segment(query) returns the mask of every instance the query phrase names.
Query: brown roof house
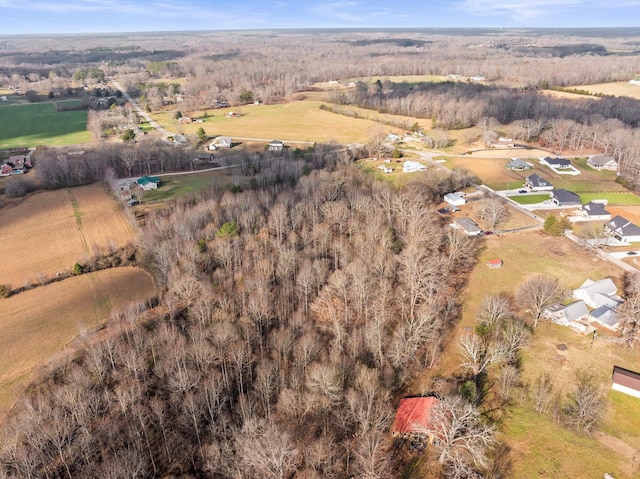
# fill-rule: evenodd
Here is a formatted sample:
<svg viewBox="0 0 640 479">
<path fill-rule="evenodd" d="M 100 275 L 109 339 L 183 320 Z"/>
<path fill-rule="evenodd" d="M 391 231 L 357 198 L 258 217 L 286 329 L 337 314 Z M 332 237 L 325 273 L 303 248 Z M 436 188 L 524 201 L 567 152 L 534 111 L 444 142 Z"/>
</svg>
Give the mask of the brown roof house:
<svg viewBox="0 0 640 479">
<path fill-rule="evenodd" d="M 401 399 L 392 428 L 392 433 L 394 437 L 423 435 L 429 438 L 429 443 L 433 443 L 435 438 L 433 433 L 427 431 L 434 430 L 430 422 L 432 417 L 433 410 L 439 403 L 438 398 L 431 396 L 426 397 L 414 397 Z"/>
<path fill-rule="evenodd" d="M 640 398 L 640 373 L 616 366 L 614 366 L 612 378 L 612 389 L 618 391 L 619 391 L 637 398 Z"/>
</svg>

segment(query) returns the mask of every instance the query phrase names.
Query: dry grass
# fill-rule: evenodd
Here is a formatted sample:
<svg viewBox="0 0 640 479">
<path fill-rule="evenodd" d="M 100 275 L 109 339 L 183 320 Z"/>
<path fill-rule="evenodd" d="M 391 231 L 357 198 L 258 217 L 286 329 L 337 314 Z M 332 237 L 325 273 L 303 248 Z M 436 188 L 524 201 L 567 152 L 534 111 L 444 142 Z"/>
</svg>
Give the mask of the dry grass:
<svg viewBox="0 0 640 479">
<path fill-rule="evenodd" d="M 588 85 L 584 85 L 573 87 L 579 90 L 585 90 L 594 93 L 599 93 L 607 95 L 624 96 L 640 99 L 640 85 L 633 85 L 626 82 L 610 82 L 612 83 L 607 83 Z"/>
<path fill-rule="evenodd" d="M 195 123 L 179 125 L 173 117 L 173 110 L 168 110 L 152 114 L 153 119 L 170 131 L 181 132 L 192 135 L 201 127 L 211 136 L 221 135 L 244 138 L 261 138 L 266 140 L 275 139 L 317 142 L 366 143 L 374 132 L 380 130 L 381 124 L 371 120 L 352 118 L 320 109 L 321 101 L 297 101 L 288 103 L 269 105 L 253 105 L 213 110 L 209 110 L 209 117 L 203 119 L 203 123 Z M 225 114 L 231 111 L 238 112 L 243 116 L 237 118 L 226 118 Z M 400 132 L 400 129 L 382 125 L 385 131 Z"/>
<path fill-rule="evenodd" d="M 38 273 L 50 277 L 60 271 L 68 271 L 82 257 L 112 245 L 121 246 L 129 242 L 134 237 L 134 232 L 118 203 L 106 193 L 102 187 L 97 184 L 62 190 L 40 192 L 30 196 L 23 201 L 11 207 L 0 209 L 0 243 L 9 248 L 10 254 L 6 254 L 0 264 L 0 283 L 18 287 L 27 282 L 34 282 Z"/>
<path fill-rule="evenodd" d="M 128 267 L 107 270 L 71 278 L 19 294 L 6 299 L 0 299 L 0 395 L 0 411 L 11 405 L 19 390 L 27 383 L 35 369 L 61 350 L 84 329 L 91 328 L 105 321 L 113 310 L 120 308 L 132 300 L 142 300 L 152 296 L 155 289 L 150 275 L 141 269 Z"/>
</svg>

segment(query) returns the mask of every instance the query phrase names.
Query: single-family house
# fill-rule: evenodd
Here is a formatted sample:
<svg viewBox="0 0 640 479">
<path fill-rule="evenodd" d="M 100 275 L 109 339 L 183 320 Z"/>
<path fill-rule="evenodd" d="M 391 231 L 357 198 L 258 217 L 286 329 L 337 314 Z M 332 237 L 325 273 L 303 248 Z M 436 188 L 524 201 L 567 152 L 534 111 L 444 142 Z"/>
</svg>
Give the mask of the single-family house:
<svg viewBox="0 0 640 479">
<path fill-rule="evenodd" d="M 193 120 L 190 117 L 186 116 L 181 116 L 178 120 L 179 124 L 188 124 L 192 123 Z"/>
<path fill-rule="evenodd" d="M 176 146 L 181 146 L 189 144 L 185 136 L 181 134 L 177 134 L 173 136 L 173 141 Z"/>
<path fill-rule="evenodd" d="M 444 196 L 445 203 L 446 202 L 454 206 L 460 206 L 465 204 L 466 200 L 462 197 L 454 193 L 449 193 Z"/>
<path fill-rule="evenodd" d="M 554 169 L 567 169 L 571 168 L 570 160 L 565 159 L 561 158 L 557 158 L 545 157 L 541 162 L 541 164 L 548 166 Z"/>
<path fill-rule="evenodd" d="M 457 229 L 463 232 L 469 236 L 479 236 L 482 232 L 482 230 L 476 222 L 468 218 L 456 218 L 452 224 L 449 225 L 453 228 Z"/>
<path fill-rule="evenodd" d="M 532 174 L 525 178 L 524 186 L 532 191 L 550 191 L 554 189 L 553 185 L 546 180 L 542 178 L 536 174 Z"/>
<path fill-rule="evenodd" d="M 513 160 L 508 163 L 507 163 L 506 167 L 508 170 L 515 171 L 524 171 L 533 168 L 532 164 L 525 161 L 520 158 L 514 158 Z"/>
<path fill-rule="evenodd" d="M 5 163 L 0 166 L 0 176 L 8 176 L 12 174 L 13 172 L 13 168 L 12 166 Z"/>
<path fill-rule="evenodd" d="M 604 305 L 597 308 L 590 312 L 588 317 L 590 321 L 594 321 L 607 328 L 614 331 L 617 329 L 619 321 L 616 313 L 615 308 L 605 305 Z"/>
<path fill-rule="evenodd" d="M 393 436 L 397 437 L 408 436 L 426 436 L 431 444 L 438 439 L 433 433 L 434 428 L 431 423 L 433 412 L 439 403 L 439 399 L 433 396 L 426 397 L 401 398 L 391 430 Z"/>
<path fill-rule="evenodd" d="M 5 162 L 15 168 L 13 169 L 19 169 L 30 168 L 32 167 L 30 157 L 25 155 L 13 155 Z"/>
<path fill-rule="evenodd" d="M 403 173 L 411 173 L 421 171 L 427 170 L 426 166 L 421 163 L 413 161 L 405 161 L 403 164 Z"/>
<path fill-rule="evenodd" d="M 396 142 L 400 141 L 401 137 L 397 135 L 392 133 L 388 133 L 386 137 L 386 141 L 395 143 Z"/>
<path fill-rule="evenodd" d="M 589 314 L 589 309 L 584 301 L 580 300 L 565 306 L 559 303 L 555 303 L 544 310 L 543 315 L 559 325 L 569 326 L 574 323 L 586 318 Z"/>
<path fill-rule="evenodd" d="M 619 391 L 637 398 L 640 398 L 640 373 L 629 370 L 618 366 L 614 366 L 612 377 L 612 390 Z"/>
<path fill-rule="evenodd" d="M 272 140 L 268 145 L 268 150 L 271 151 L 282 151 L 284 148 L 284 144 L 282 141 L 278 140 Z"/>
<path fill-rule="evenodd" d="M 224 137 L 220 136 L 215 139 L 209 146 L 209 150 L 226 149 L 230 149 L 232 146 L 232 141 L 230 137 Z"/>
<path fill-rule="evenodd" d="M 137 179 L 136 183 L 138 187 L 146 191 L 157 189 L 161 180 L 157 177 L 151 176 L 144 176 Z"/>
<path fill-rule="evenodd" d="M 494 148 L 512 148 L 515 146 L 514 142 L 512 138 L 499 137 L 498 139 L 491 142 L 491 147 Z"/>
<path fill-rule="evenodd" d="M 580 211 L 582 215 L 587 217 L 590 220 L 606 220 L 611 219 L 611 215 L 605 208 L 606 204 L 606 200 L 600 201 L 595 200 L 588 203 L 582 206 Z"/>
<path fill-rule="evenodd" d="M 580 196 L 573 192 L 563 189 L 553 189 L 550 194 L 553 201 L 557 206 L 581 206 L 581 201 Z"/>
<path fill-rule="evenodd" d="M 592 308 L 597 308 L 604 305 L 612 306 L 618 304 L 617 287 L 613 281 L 609 278 L 605 278 L 597 281 L 593 281 L 588 279 L 578 288 L 573 290 L 573 297 L 584 302 Z"/>
<path fill-rule="evenodd" d="M 485 79 L 486 78 L 482 75 L 477 75 L 470 77 L 470 81 L 477 82 L 484 81 Z"/>
<path fill-rule="evenodd" d="M 611 156 L 592 156 L 587 160 L 587 164 L 592 168 L 599 170 L 610 170 L 617 171 L 618 165 L 616 160 Z"/>
<path fill-rule="evenodd" d="M 487 267 L 491 269 L 496 269 L 502 267 L 503 263 L 504 262 L 500 259 L 491 259 L 486 262 Z"/>
<path fill-rule="evenodd" d="M 379 165 L 377 168 L 387 174 L 393 172 L 393 168 L 385 166 L 386 165 Z"/>
<path fill-rule="evenodd" d="M 214 155 L 210 153 L 203 152 L 199 152 L 196 157 L 196 161 L 203 162 L 210 162 L 214 160 Z"/>
<path fill-rule="evenodd" d="M 636 242 L 640 242 L 640 227 L 632 223 L 628 220 L 619 215 L 617 215 L 604 225 L 609 234 L 620 241 L 628 243 Z"/>
</svg>

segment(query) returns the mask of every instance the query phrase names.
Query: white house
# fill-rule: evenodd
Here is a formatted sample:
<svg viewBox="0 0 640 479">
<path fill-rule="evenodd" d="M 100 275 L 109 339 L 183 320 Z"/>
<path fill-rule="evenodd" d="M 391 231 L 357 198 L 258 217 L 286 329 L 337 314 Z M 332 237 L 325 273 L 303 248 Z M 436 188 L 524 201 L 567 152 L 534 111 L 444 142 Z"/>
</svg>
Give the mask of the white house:
<svg viewBox="0 0 640 479">
<path fill-rule="evenodd" d="M 618 165 L 616 160 L 611 156 L 591 156 L 587 161 L 587 165 L 594 169 L 599 170 L 610 170 L 617 171 Z"/>
<path fill-rule="evenodd" d="M 525 178 L 524 186 L 532 191 L 550 191 L 554 189 L 554 186 L 546 180 L 542 178 L 536 174 L 532 174 Z"/>
<path fill-rule="evenodd" d="M 605 278 L 596 282 L 588 279 L 578 288 L 573 291 L 573 297 L 584 302 L 592 308 L 598 308 L 604 305 L 610 306 L 618 303 L 617 291 L 617 287 L 610 278 Z"/>
<path fill-rule="evenodd" d="M 232 145 L 232 141 L 230 137 L 217 137 L 209 146 L 209 150 L 226 149 L 230 149 Z"/>
<path fill-rule="evenodd" d="M 586 318 L 589 314 L 589 310 L 584 301 L 580 300 L 565 306 L 559 303 L 555 303 L 544 310 L 543 314 L 552 321 L 563 326 L 569 326 L 573 323 Z"/>
<path fill-rule="evenodd" d="M 584 216 L 586 216 L 588 220 L 607 220 L 611 219 L 611 215 L 606 209 L 607 200 L 595 200 L 583 205 L 582 205 L 580 213 Z"/>
<path fill-rule="evenodd" d="M 426 166 L 418 162 L 412 161 L 405 161 L 403 164 L 403 173 L 410 173 L 414 172 L 423 171 L 427 169 Z"/>
<path fill-rule="evenodd" d="M 628 243 L 636 242 L 640 242 L 640 227 L 637 226 L 621 216 L 617 215 L 604 225 L 609 234 L 620 241 Z"/>
<path fill-rule="evenodd" d="M 472 220 L 468 218 L 456 218 L 452 224 L 449 225 L 453 228 L 457 229 L 463 232 L 469 236 L 478 236 L 482 233 L 482 229 Z"/>
<path fill-rule="evenodd" d="M 454 206 L 460 206 L 465 204 L 466 200 L 462 197 L 454 193 L 449 193 L 444 196 L 444 201 Z"/>
</svg>

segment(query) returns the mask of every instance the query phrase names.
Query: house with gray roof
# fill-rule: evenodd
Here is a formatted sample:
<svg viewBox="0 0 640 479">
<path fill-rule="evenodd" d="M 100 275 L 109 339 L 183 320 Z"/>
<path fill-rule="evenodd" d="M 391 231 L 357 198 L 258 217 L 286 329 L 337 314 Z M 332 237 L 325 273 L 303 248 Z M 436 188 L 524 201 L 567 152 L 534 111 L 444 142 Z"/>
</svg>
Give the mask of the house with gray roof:
<svg viewBox="0 0 640 479">
<path fill-rule="evenodd" d="M 573 297 L 584 302 L 592 308 L 598 308 L 603 305 L 612 306 L 619 304 L 619 299 L 617 296 L 617 287 L 613 281 L 609 278 L 605 278 L 597 281 L 593 281 L 588 279 L 578 288 L 573 291 Z"/>
<path fill-rule="evenodd" d="M 586 217 L 590 220 L 606 220 L 611 219 L 611 215 L 606 209 L 606 203 L 598 201 L 593 201 L 581 206 L 581 214 Z"/>
<path fill-rule="evenodd" d="M 506 167 L 508 170 L 515 171 L 523 171 L 528 170 L 533 168 L 532 164 L 525 161 L 520 158 L 514 158 L 513 160 L 507 163 Z"/>
<path fill-rule="evenodd" d="M 553 201 L 557 206 L 581 206 L 581 201 L 580 196 L 568 190 L 562 189 L 553 189 L 550 194 Z"/>
<path fill-rule="evenodd" d="M 618 167 L 617 161 L 611 156 L 591 156 L 587 161 L 587 165 L 594 169 L 599 170 L 610 170 L 617 171 Z"/>
<path fill-rule="evenodd" d="M 536 174 L 532 174 L 525 178 L 524 186 L 532 191 L 550 191 L 554 189 L 553 185 L 546 180 L 542 178 Z"/>
<path fill-rule="evenodd" d="M 619 322 L 615 309 L 605 305 L 597 308 L 590 312 L 588 318 L 592 321 L 594 321 L 603 326 L 611 330 L 616 330 Z"/>
<path fill-rule="evenodd" d="M 479 236 L 482 232 L 482 230 L 476 222 L 468 218 L 456 218 L 452 224 L 449 225 L 453 228 L 457 229 L 463 232 L 469 236 Z"/>
<path fill-rule="evenodd" d="M 558 324 L 566 326 L 569 326 L 574 323 L 586 318 L 589 314 L 589 310 L 584 301 L 580 300 L 565 306 L 559 303 L 554 304 L 545 309 L 543 313 L 545 317 Z"/>
<path fill-rule="evenodd" d="M 605 228 L 609 234 L 618 240 L 627 243 L 640 242 L 640 227 L 632 223 L 628 220 L 621 216 L 617 215 L 605 224 Z"/>
<path fill-rule="evenodd" d="M 461 196 L 454 193 L 449 193 L 444 196 L 445 203 L 446 202 L 454 206 L 460 206 L 465 204 L 466 200 L 462 197 Z"/>
</svg>

